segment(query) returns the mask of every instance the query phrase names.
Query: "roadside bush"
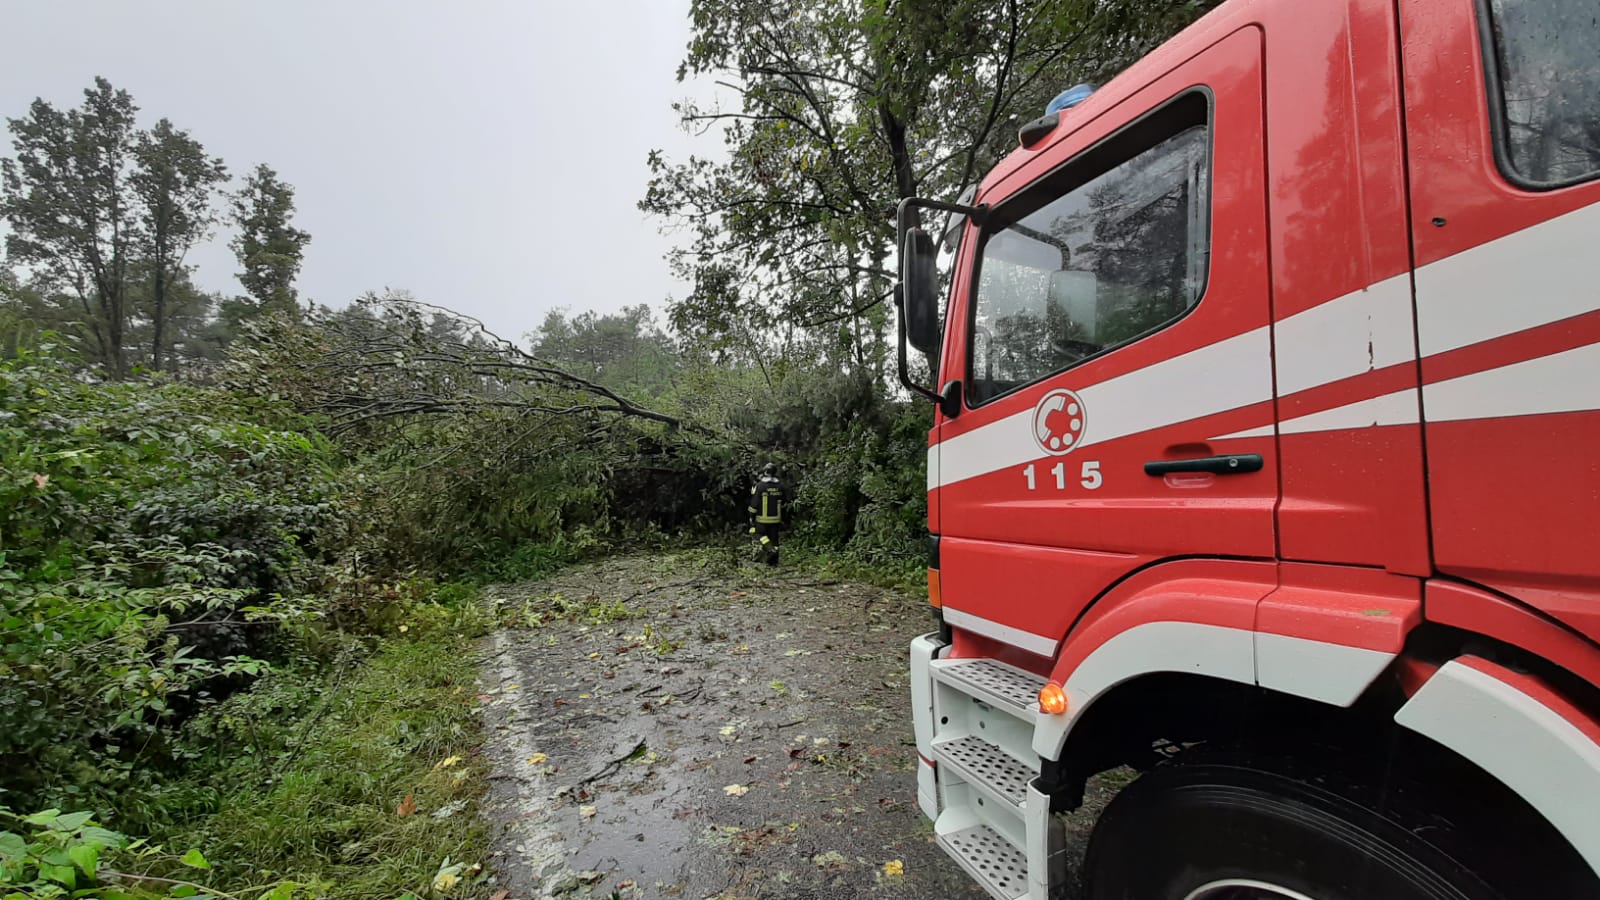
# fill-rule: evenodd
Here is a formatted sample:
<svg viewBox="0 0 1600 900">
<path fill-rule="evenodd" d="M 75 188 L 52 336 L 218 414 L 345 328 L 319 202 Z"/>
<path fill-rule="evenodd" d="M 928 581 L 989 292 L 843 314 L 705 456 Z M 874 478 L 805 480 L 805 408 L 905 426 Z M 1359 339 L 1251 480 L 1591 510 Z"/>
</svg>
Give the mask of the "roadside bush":
<svg viewBox="0 0 1600 900">
<path fill-rule="evenodd" d="M 133 815 L 173 758 L 172 727 L 194 711 L 246 685 L 267 669 L 263 659 L 281 655 L 281 624 L 320 615 L 319 603 L 304 598 L 343 541 L 332 448 L 281 408 L 201 388 L 169 383 L 103 384 L 76 371 L 71 358 L 49 344 L 0 363 L 0 723 L 0 788 L 35 806 L 101 801 Z"/>
<path fill-rule="evenodd" d="M 64 812 L 53 808 L 22 816 L 0 805 L 0 888 L 8 900 L 52 900 L 63 897 L 104 897 L 113 900 L 152 900 L 210 895 L 205 885 L 181 878 L 145 875 L 152 868 L 203 880 L 211 865 L 202 852 L 191 849 L 180 856 L 100 826 L 89 811 Z M 260 900 L 290 900 L 298 884 L 281 882 L 258 889 Z"/>
</svg>

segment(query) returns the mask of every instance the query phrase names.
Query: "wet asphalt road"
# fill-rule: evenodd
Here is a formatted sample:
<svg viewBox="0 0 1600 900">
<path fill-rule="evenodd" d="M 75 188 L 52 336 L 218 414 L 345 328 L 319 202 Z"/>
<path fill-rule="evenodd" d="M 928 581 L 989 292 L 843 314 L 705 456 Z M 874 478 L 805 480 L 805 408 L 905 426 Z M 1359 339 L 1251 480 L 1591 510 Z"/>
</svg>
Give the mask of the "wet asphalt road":
<svg viewBox="0 0 1600 900">
<path fill-rule="evenodd" d="M 905 646 L 931 623 L 921 598 L 791 571 L 708 563 L 702 558 L 662 556 L 613 559 L 576 568 L 544 582 L 495 587 L 488 595 L 517 626 L 487 638 L 480 678 L 492 782 L 486 808 L 498 832 L 492 866 L 509 897 L 782 898 L 985 898 L 934 844 L 931 827 L 916 807 Z"/>
</svg>

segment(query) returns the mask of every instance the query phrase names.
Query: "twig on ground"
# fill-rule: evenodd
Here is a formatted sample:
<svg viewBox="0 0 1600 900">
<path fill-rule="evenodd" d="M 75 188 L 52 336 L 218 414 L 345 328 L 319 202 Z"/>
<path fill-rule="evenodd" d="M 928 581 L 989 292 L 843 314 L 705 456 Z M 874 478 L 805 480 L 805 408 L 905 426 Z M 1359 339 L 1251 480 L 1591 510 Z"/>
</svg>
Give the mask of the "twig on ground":
<svg viewBox="0 0 1600 900">
<path fill-rule="evenodd" d="M 616 773 L 626 761 L 646 749 L 646 742 L 641 739 L 626 753 L 610 762 L 598 772 L 577 782 L 576 787 L 584 787 L 593 782 Z"/>
<path fill-rule="evenodd" d="M 498 658 L 518 649 L 515 645 L 511 645 L 473 660 L 475 666 L 482 666 L 490 661 Z"/>
<path fill-rule="evenodd" d="M 807 718 L 801 718 L 791 722 L 781 723 L 775 727 L 779 730 L 785 728 L 797 726 L 806 722 Z"/>
<path fill-rule="evenodd" d="M 708 578 L 701 578 L 686 581 L 665 583 L 633 593 L 620 602 L 624 603 L 659 591 L 678 588 L 706 587 L 714 579 Z"/>
<path fill-rule="evenodd" d="M 130 881 L 161 884 L 188 887 L 196 889 L 203 895 L 239 900 L 236 895 L 225 892 L 192 882 L 147 875 L 140 875 L 107 869 L 100 869 L 97 876 L 103 880 L 115 882 L 126 882 Z"/>
<path fill-rule="evenodd" d="M 616 718 L 597 713 L 585 713 L 561 721 L 562 727 L 569 727 L 583 722 L 594 721 L 598 721 L 613 725 L 617 720 Z"/>
</svg>

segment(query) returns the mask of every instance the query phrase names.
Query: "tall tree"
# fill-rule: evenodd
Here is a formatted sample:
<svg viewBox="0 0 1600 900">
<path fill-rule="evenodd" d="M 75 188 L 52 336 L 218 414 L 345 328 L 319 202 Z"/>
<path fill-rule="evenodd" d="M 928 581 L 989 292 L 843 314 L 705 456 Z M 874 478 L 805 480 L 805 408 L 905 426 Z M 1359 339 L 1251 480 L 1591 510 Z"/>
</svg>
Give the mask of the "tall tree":
<svg viewBox="0 0 1600 900">
<path fill-rule="evenodd" d="M 221 159 L 209 156 L 198 141 L 163 117 L 149 132 L 139 133 L 134 145 L 135 168 L 129 181 L 139 202 L 139 245 L 151 275 L 152 327 L 151 362 L 158 372 L 163 366 L 163 354 L 168 342 L 168 288 L 181 269 L 185 255 L 194 244 L 208 237 L 216 218 L 210 203 L 219 185 L 227 176 Z"/>
<path fill-rule="evenodd" d="M 692 157 L 682 164 L 651 154 L 652 179 L 640 207 L 687 231 L 689 239 L 672 257 L 679 274 L 696 288 L 671 311 L 674 323 L 719 323 L 723 333 L 707 336 L 736 344 L 740 331 L 797 323 L 808 328 L 836 330 L 859 368 L 878 367 L 886 355 L 884 300 L 889 296 L 894 204 L 917 194 L 953 198 L 979 178 L 1013 142 L 1014 127 L 1041 112 L 1047 99 L 1076 81 L 1096 81 L 1120 68 L 1217 2 L 1211 0 L 691 0 L 692 37 L 679 76 L 711 76 L 736 99 L 730 105 L 679 104 L 682 123 L 693 132 L 720 131 L 728 153 L 721 161 Z"/>
<path fill-rule="evenodd" d="M 561 309 L 549 311 L 539 329 L 528 335 L 534 354 L 573 373 L 626 393 L 646 397 L 659 396 L 671 386 L 678 363 L 672 340 L 657 325 L 647 304 L 638 304 L 611 314 L 599 314 L 591 310 L 571 317 Z"/>
<path fill-rule="evenodd" d="M 136 107 L 127 91 L 117 90 L 104 78 L 96 78 L 80 108 L 63 112 L 37 98 L 23 117 L 8 120 L 16 157 L 0 160 L 0 213 L 11 226 L 6 243 L 10 260 L 33 269 L 38 281 L 73 294 L 83 308 L 88 329 L 103 360 L 118 378 L 125 374 L 124 339 L 127 320 L 126 295 L 128 264 L 140 230 L 130 189 Z"/>
<path fill-rule="evenodd" d="M 301 266 L 305 247 L 310 241 L 310 234 L 289 224 L 295 212 L 293 187 L 280 179 L 272 168 L 262 163 L 249 174 L 243 189 L 232 198 L 233 220 L 241 230 L 232 245 L 242 270 L 238 278 L 261 311 L 283 311 L 297 317 L 300 312 L 294 283 Z"/>
</svg>

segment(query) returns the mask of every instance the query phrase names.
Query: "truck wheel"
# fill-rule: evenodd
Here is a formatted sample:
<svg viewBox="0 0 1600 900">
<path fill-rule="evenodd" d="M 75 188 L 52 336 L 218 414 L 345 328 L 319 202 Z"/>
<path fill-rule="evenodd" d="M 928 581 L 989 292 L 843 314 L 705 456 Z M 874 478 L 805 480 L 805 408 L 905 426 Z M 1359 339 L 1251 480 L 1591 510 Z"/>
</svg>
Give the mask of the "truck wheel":
<svg viewBox="0 0 1600 900">
<path fill-rule="evenodd" d="M 1291 767 L 1281 760 L 1228 753 L 1156 767 L 1120 792 L 1106 808 L 1093 831 L 1085 863 L 1085 895 L 1091 900 L 1478 900 L 1590 896 L 1565 892 L 1580 884 L 1593 886 L 1592 877 L 1522 838 L 1518 822 L 1501 821 L 1476 834 L 1491 834 L 1496 846 L 1471 845 L 1466 839 L 1467 819 L 1454 810 L 1455 801 L 1486 803 L 1485 797 L 1439 797 L 1389 775 L 1363 780 L 1336 773 L 1336 763 Z M 1542 820 L 1537 821 L 1539 837 L 1554 836 Z M 1492 884 L 1488 871 L 1502 874 Z M 1454 793 L 1470 793 L 1463 784 Z"/>
</svg>

